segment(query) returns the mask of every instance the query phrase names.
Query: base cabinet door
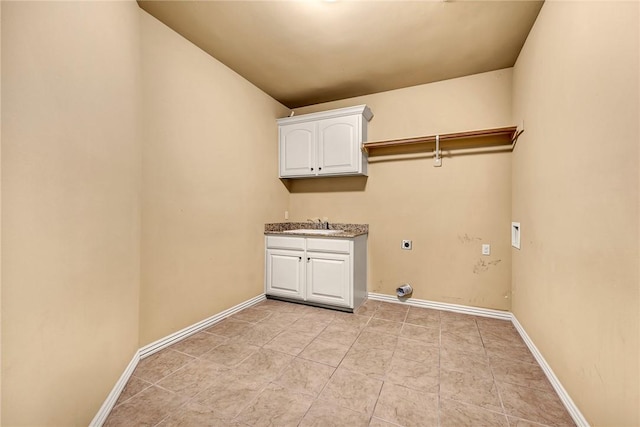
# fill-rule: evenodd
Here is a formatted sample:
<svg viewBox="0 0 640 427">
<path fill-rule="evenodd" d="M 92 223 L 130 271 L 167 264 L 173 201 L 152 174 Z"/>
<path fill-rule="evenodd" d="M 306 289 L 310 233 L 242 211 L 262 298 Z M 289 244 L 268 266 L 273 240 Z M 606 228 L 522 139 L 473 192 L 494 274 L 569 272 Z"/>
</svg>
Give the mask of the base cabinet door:
<svg viewBox="0 0 640 427">
<path fill-rule="evenodd" d="M 266 290 L 267 294 L 298 299 L 304 299 L 304 265 L 303 261 L 304 251 L 300 251 L 279 249 L 267 249 L 266 254 Z"/>
<path fill-rule="evenodd" d="M 306 299 L 309 301 L 340 306 L 350 307 L 351 303 L 351 279 L 350 256 L 346 254 L 323 253 L 307 252 L 306 275 Z"/>
</svg>

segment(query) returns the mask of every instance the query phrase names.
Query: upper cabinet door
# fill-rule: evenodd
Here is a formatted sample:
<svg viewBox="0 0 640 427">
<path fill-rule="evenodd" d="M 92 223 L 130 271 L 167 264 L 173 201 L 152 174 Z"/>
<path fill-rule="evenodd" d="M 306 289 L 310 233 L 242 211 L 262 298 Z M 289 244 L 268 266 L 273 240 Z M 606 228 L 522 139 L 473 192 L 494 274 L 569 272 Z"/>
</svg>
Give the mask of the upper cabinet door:
<svg viewBox="0 0 640 427">
<path fill-rule="evenodd" d="M 279 126 L 280 153 L 280 177 L 297 176 L 315 176 L 317 172 L 316 161 L 316 123 L 310 122 L 305 122 Z"/>
<path fill-rule="evenodd" d="M 277 119 L 279 130 L 279 159 L 280 163 L 279 170 L 280 178 L 303 178 L 324 176 L 357 175 L 367 175 L 367 156 L 362 152 L 361 145 L 367 138 L 367 123 L 373 116 L 371 110 L 365 105 L 356 106 Z"/>
<path fill-rule="evenodd" d="M 361 116 L 356 115 L 321 120 L 318 125 L 318 175 L 329 175 L 362 173 L 362 162 L 363 158 L 361 150 Z"/>
</svg>

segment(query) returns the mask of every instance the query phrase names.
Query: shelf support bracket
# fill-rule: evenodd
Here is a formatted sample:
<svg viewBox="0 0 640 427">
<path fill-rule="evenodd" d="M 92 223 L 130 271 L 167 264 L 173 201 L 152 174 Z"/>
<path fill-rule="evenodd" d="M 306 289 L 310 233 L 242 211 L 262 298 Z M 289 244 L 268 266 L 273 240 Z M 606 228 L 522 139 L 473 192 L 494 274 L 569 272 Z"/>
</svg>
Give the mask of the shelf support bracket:
<svg viewBox="0 0 640 427">
<path fill-rule="evenodd" d="M 442 165 L 442 159 L 440 155 L 440 136 L 436 134 L 435 138 L 435 142 L 434 161 L 434 167 L 441 167 Z"/>
</svg>

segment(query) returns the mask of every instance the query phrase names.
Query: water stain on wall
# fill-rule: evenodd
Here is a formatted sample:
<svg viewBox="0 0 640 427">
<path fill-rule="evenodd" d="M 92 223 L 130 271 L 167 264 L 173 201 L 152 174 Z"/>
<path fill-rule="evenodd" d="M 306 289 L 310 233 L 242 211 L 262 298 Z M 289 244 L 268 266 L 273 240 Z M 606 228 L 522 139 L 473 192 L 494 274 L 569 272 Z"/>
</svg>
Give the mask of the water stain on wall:
<svg viewBox="0 0 640 427">
<path fill-rule="evenodd" d="M 481 259 L 474 265 L 473 272 L 475 274 L 480 274 L 485 272 L 489 270 L 489 268 L 495 266 L 501 262 L 501 260 L 488 261 L 488 262 L 482 259 Z"/>
<path fill-rule="evenodd" d="M 478 241 L 482 241 L 482 238 L 480 237 L 469 236 L 466 232 L 464 235 L 458 235 L 458 239 L 460 243 L 464 244 L 469 243 L 473 243 Z"/>
</svg>

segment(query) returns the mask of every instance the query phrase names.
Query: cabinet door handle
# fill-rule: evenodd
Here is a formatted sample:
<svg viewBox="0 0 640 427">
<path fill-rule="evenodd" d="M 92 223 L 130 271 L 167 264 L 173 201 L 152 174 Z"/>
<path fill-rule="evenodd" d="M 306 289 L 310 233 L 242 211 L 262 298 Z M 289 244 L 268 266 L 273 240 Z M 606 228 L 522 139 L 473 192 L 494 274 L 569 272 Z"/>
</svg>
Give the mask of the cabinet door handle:
<svg viewBox="0 0 640 427">
<path fill-rule="evenodd" d="M 317 169 L 322 170 L 322 168 L 320 167 Z"/>
<path fill-rule="evenodd" d="M 310 257 L 308 257 L 307 260 L 307 262 L 310 262 Z"/>
<path fill-rule="evenodd" d="M 315 169 L 312 167 L 311 170 L 312 171 Z"/>
<path fill-rule="evenodd" d="M 299 261 L 303 260 L 302 259 L 302 257 L 299 257 Z"/>
</svg>

